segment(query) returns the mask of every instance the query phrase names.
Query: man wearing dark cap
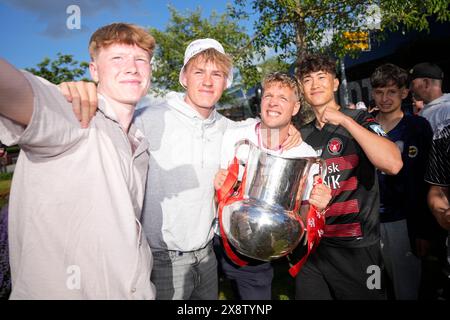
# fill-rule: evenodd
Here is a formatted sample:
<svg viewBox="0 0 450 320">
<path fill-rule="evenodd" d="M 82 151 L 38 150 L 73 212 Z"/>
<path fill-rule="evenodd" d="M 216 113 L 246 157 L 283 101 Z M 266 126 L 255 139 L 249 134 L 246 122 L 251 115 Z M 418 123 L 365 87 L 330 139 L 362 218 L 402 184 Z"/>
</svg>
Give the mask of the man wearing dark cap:
<svg viewBox="0 0 450 320">
<path fill-rule="evenodd" d="M 450 195 L 449 191 L 450 183 L 450 94 L 442 94 L 442 88 L 443 72 L 438 66 L 430 63 L 422 63 L 416 65 L 410 70 L 411 80 L 411 89 L 415 97 L 423 100 L 426 104 L 420 114 L 430 122 L 433 130 L 433 140 L 425 180 L 431 185 L 428 195 L 428 203 L 439 225 L 446 230 L 450 231 Z M 446 267 L 450 270 L 450 247 L 449 245 L 447 256 Z M 447 242 L 450 243 L 450 233 Z"/>
<path fill-rule="evenodd" d="M 426 179 L 432 186 L 429 196 L 429 203 L 440 225 L 445 229 L 450 230 L 450 221 L 448 188 L 450 184 L 449 162 L 448 147 L 450 137 L 448 135 L 450 124 L 450 94 L 442 94 L 442 88 L 443 72 L 437 65 L 430 63 L 421 63 L 416 65 L 410 70 L 411 82 L 410 86 L 415 98 L 423 100 L 425 104 L 424 108 L 420 114 L 430 122 L 434 134 L 432 151 L 430 157 L 430 162 Z M 441 198 L 437 207 L 435 198 Z"/>
<path fill-rule="evenodd" d="M 443 100 L 448 101 L 445 103 L 450 103 L 450 95 L 442 95 L 442 81 L 444 78 L 444 72 L 437 65 L 427 62 L 417 64 L 409 71 L 411 83 L 411 90 L 416 100 L 422 100 L 426 105 L 424 111 L 433 105 L 440 104 Z M 439 100 L 443 96 L 445 97 Z"/>
</svg>

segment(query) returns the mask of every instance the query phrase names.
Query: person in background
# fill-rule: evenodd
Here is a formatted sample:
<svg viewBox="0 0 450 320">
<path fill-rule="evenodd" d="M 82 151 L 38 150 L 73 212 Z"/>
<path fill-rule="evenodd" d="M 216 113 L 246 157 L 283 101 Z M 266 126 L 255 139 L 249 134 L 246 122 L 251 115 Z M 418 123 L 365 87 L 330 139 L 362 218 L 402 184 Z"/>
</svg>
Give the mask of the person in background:
<svg viewBox="0 0 450 320">
<path fill-rule="evenodd" d="M 412 95 L 412 100 L 413 112 L 415 115 L 419 115 L 423 109 L 424 107 L 424 102 L 422 100 L 418 100 L 413 96 Z"/>
<path fill-rule="evenodd" d="M 424 180 L 426 166 L 432 138 L 432 130 L 427 120 L 421 117 L 407 114 L 402 110 L 402 102 L 408 95 L 408 73 L 394 64 L 384 64 L 375 69 L 370 78 L 372 89 L 372 96 L 379 110 L 375 118 L 387 134 L 388 138 L 396 144 L 402 154 L 403 168 L 396 176 L 388 175 L 377 169 L 380 188 L 380 212 L 381 242 L 382 254 L 388 277 L 392 283 L 395 300 L 417 300 L 419 296 L 419 291 L 421 276 L 421 259 L 428 254 L 429 242 L 432 236 L 432 215 L 427 206 L 427 197 L 428 187 Z"/>
<path fill-rule="evenodd" d="M 449 179 L 450 161 L 449 152 L 450 102 L 450 94 L 444 94 L 442 91 L 442 83 L 444 78 L 444 74 L 441 68 L 435 64 L 426 62 L 415 65 L 410 71 L 410 76 L 411 82 L 410 86 L 415 98 L 423 101 L 426 104 L 420 114 L 430 122 L 433 132 L 433 140 L 427 169 L 425 179 L 430 185 L 430 190 L 428 194 L 428 203 L 432 212 L 440 226 L 447 234 L 446 244 L 447 248 L 445 253 L 445 243 L 442 241 L 443 252 L 441 258 L 441 268 L 445 270 L 442 276 L 447 286 L 446 290 L 447 298 L 450 294 L 449 290 L 450 258 L 450 208 Z M 439 287 L 443 284 L 439 283 Z"/>
<path fill-rule="evenodd" d="M 439 287 L 443 289 L 440 295 L 446 300 L 450 300 L 450 212 L 450 126 L 448 123 L 437 135 L 435 134 L 429 158 L 425 180 L 431 185 L 431 189 L 428 195 L 428 203 L 441 227 L 448 232 L 447 243 L 447 249 L 442 262 L 443 283 Z"/>
</svg>

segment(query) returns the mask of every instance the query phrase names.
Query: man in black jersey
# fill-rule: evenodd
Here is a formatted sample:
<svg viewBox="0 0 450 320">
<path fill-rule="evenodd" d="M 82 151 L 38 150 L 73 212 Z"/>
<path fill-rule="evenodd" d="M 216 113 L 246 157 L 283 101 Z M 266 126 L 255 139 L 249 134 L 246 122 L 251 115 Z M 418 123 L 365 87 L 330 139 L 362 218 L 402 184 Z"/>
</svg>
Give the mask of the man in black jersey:
<svg viewBox="0 0 450 320">
<path fill-rule="evenodd" d="M 385 299 L 385 289 L 381 282 L 381 260 L 379 226 L 379 193 L 376 168 L 388 174 L 397 174 L 402 167 L 401 155 L 395 144 L 384 137 L 384 131 L 371 115 L 364 110 L 353 110 L 340 107 L 335 100 L 334 94 L 338 89 L 339 81 L 336 77 L 335 62 L 327 57 L 319 55 L 308 55 L 301 61 L 298 71 L 298 77 L 303 87 L 305 100 L 312 106 L 316 119 L 302 128 L 301 132 L 305 141 L 312 146 L 327 163 L 327 183 L 332 190 L 332 198 L 329 209 L 326 214 L 326 223 L 322 239 L 317 249 L 310 257 L 296 278 L 296 299 Z"/>
</svg>

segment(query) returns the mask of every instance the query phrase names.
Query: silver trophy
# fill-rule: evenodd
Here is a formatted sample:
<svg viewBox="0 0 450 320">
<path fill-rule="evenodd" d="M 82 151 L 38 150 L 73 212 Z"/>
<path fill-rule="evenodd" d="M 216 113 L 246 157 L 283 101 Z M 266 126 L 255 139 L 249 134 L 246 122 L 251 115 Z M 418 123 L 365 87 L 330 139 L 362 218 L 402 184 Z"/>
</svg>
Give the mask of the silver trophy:
<svg viewBox="0 0 450 320">
<path fill-rule="evenodd" d="M 265 152 L 248 140 L 242 140 L 235 144 L 235 155 L 241 146 L 248 145 L 249 149 L 248 157 L 245 163 L 245 180 L 243 200 L 237 201 L 223 208 L 221 221 L 225 234 L 229 241 L 239 253 L 254 259 L 265 261 L 270 261 L 289 254 L 299 243 L 306 232 L 305 222 L 299 212 L 301 201 L 311 167 L 315 164 L 320 165 L 320 172 L 324 181 L 326 170 L 326 165 L 324 160 L 318 157 L 286 158 Z"/>
</svg>

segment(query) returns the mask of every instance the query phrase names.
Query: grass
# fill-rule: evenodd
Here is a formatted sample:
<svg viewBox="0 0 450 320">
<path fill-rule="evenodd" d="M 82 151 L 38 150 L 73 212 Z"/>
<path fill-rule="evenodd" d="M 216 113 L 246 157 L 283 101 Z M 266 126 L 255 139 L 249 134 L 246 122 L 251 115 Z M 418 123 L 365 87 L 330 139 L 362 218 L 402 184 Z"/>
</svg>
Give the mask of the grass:
<svg viewBox="0 0 450 320">
<path fill-rule="evenodd" d="M 5 180 L 12 180 L 13 173 L 11 172 L 8 173 L 4 172 L 2 173 L 0 173 L 0 181 Z"/>
<path fill-rule="evenodd" d="M 11 146 L 6 148 L 6 151 L 11 154 L 12 153 L 18 153 L 20 150 L 19 146 L 15 145 L 16 146 Z"/>
<path fill-rule="evenodd" d="M 293 300 L 295 296 L 295 279 L 288 273 L 289 267 L 287 260 L 283 258 L 274 261 L 274 278 L 272 284 L 272 300 Z"/>
<path fill-rule="evenodd" d="M 283 258 L 273 261 L 274 272 L 274 276 L 272 284 L 272 300 L 293 300 L 295 295 L 295 279 L 290 276 L 288 272 L 289 267 L 287 261 Z M 222 276 L 220 276 L 219 281 L 219 300 L 232 300 L 236 299 L 233 293 L 232 287 L 230 281 L 226 279 Z"/>
<path fill-rule="evenodd" d="M 0 208 L 7 203 L 9 195 L 11 183 L 11 180 L 4 180 L 0 180 Z M 0 178 L 1 179 L 1 176 Z"/>
</svg>

